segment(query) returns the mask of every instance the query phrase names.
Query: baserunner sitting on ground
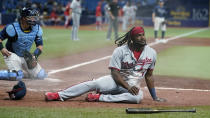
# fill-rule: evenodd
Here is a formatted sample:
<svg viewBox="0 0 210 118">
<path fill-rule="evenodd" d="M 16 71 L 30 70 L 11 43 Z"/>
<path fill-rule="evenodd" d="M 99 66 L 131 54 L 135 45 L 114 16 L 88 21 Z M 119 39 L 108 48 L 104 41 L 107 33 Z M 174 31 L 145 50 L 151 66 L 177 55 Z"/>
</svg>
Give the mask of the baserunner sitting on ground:
<svg viewBox="0 0 210 118">
<path fill-rule="evenodd" d="M 76 97 L 91 91 L 95 91 L 98 93 L 88 93 L 86 100 L 89 101 L 113 102 L 139 103 L 140 103 L 143 98 L 143 93 L 140 87 L 140 82 L 145 76 L 146 83 L 150 93 L 154 101 L 163 102 L 167 100 L 157 97 L 154 84 L 153 71 L 155 66 L 156 60 L 156 51 L 147 45 L 146 42 L 145 33 L 143 27 L 134 27 L 128 32 L 123 36 L 116 40 L 115 42 L 118 46 L 114 51 L 111 58 L 109 65 L 109 69 L 111 70 L 111 75 L 104 76 L 99 78 L 95 80 L 84 82 L 73 86 L 61 91 L 57 92 L 45 92 L 45 100 L 47 101 L 58 100 L 62 101 Z"/>
</svg>

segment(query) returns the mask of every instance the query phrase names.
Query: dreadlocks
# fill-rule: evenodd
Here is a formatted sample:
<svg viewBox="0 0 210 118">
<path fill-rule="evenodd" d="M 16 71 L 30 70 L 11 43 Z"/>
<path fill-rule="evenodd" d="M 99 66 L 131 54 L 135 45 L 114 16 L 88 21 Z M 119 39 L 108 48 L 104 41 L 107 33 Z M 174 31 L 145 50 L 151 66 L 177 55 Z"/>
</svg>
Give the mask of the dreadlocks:
<svg viewBox="0 0 210 118">
<path fill-rule="evenodd" d="M 134 27 L 124 35 L 121 37 L 115 40 L 115 45 L 116 43 L 118 47 L 121 46 L 127 42 L 129 44 L 131 41 L 131 31 L 132 31 Z"/>
</svg>

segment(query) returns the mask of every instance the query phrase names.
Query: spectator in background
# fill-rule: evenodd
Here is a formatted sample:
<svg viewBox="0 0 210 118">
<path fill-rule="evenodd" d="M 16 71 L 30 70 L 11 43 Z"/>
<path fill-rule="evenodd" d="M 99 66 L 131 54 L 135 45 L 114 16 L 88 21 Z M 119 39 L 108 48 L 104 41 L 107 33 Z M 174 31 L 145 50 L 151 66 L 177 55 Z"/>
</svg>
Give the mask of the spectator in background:
<svg viewBox="0 0 210 118">
<path fill-rule="evenodd" d="M 60 24 L 62 20 L 63 22 L 65 19 L 64 13 L 65 7 L 63 6 L 59 3 L 58 2 L 56 13 L 57 13 L 59 22 L 58 23 Z"/>
<path fill-rule="evenodd" d="M 99 1 L 97 6 L 96 9 L 96 30 L 101 30 L 102 26 L 102 19 L 101 6 L 101 2 Z"/>
<path fill-rule="evenodd" d="M 40 24 L 43 26 L 45 26 L 45 22 L 46 23 L 50 20 L 50 16 L 47 14 L 49 14 L 49 10 L 47 6 L 47 4 L 44 4 L 42 7 L 40 17 Z"/>
<path fill-rule="evenodd" d="M 71 18 L 70 20 L 69 17 L 70 12 L 69 14 L 71 2 L 70 2 L 66 5 L 64 13 L 65 17 L 65 28 L 68 28 Z"/>
<path fill-rule="evenodd" d="M 58 16 L 56 12 L 56 8 L 55 6 L 50 14 L 50 20 L 52 25 L 57 25 L 59 20 L 58 17 Z"/>
<path fill-rule="evenodd" d="M 38 2 L 34 3 L 37 5 L 32 5 L 32 9 L 33 7 L 37 7 L 34 9 L 39 9 L 40 14 L 39 18 L 39 22 L 41 26 L 46 26 L 44 20 L 43 12 L 43 8 L 44 4 L 42 7 L 42 4 Z"/>
<path fill-rule="evenodd" d="M 114 29 L 115 35 L 115 40 L 118 39 L 118 18 L 120 7 L 118 4 L 118 0 L 112 0 L 114 1 L 110 3 L 108 8 L 109 18 L 109 24 L 107 36 L 107 40 L 111 40 L 112 27 Z"/>
<path fill-rule="evenodd" d="M 54 2 L 53 5 L 52 10 L 50 14 L 51 22 L 53 25 L 58 25 L 61 21 L 63 15 L 62 6 L 56 2 Z"/>
</svg>

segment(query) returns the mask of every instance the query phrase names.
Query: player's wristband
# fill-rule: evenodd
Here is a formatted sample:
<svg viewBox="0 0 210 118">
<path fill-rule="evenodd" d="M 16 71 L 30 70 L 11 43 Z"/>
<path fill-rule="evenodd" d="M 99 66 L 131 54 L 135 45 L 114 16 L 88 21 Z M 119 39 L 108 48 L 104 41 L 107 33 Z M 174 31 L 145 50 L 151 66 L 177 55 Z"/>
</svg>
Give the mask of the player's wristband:
<svg viewBox="0 0 210 118">
<path fill-rule="evenodd" d="M 42 52 L 39 48 L 36 48 L 35 52 L 34 50 L 34 55 L 37 59 L 38 57 Z"/>
<path fill-rule="evenodd" d="M 157 98 L 156 93 L 156 92 L 155 88 L 151 88 L 150 90 L 149 88 L 149 91 L 153 99 L 153 100 Z"/>
<path fill-rule="evenodd" d="M 0 49 L 1 51 L 4 47 L 2 42 L 0 42 Z"/>
</svg>

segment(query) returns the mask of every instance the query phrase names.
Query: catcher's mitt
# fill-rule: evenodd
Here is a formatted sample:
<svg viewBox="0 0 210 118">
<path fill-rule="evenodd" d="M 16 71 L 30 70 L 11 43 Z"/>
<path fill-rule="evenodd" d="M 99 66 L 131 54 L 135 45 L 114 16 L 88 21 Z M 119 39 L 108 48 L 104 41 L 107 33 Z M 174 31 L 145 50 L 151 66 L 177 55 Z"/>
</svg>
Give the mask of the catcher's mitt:
<svg viewBox="0 0 210 118">
<path fill-rule="evenodd" d="M 167 24 L 167 21 L 166 20 L 161 23 L 163 25 Z"/>
<path fill-rule="evenodd" d="M 20 81 L 15 85 L 14 85 L 12 90 L 7 92 L 9 96 L 9 99 L 12 100 L 19 100 L 23 98 L 26 94 L 26 87 L 24 82 Z"/>
<path fill-rule="evenodd" d="M 32 68 L 36 67 L 37 63 L 37 58 L 36 60 L 35 56 L 32 55 L 29 51 L 26 50 L 23 52 L 23 56 L 27 64 L 29 70 L 30 69 L 34 69 Z"/>
</svg>

